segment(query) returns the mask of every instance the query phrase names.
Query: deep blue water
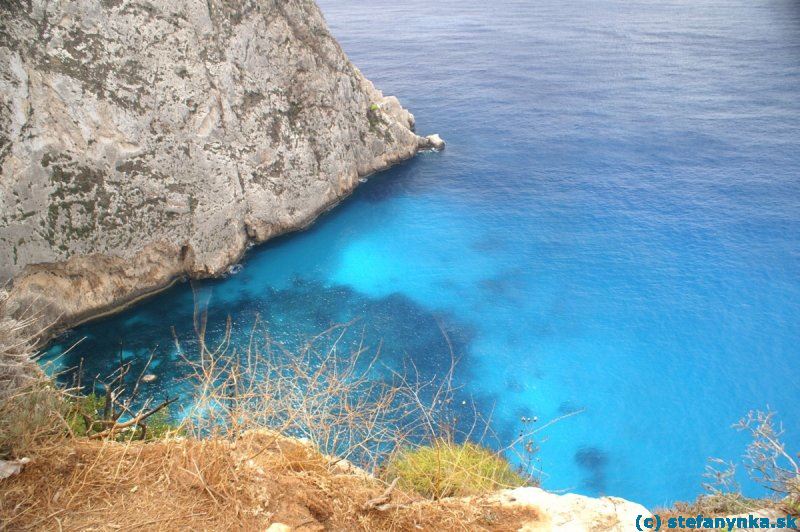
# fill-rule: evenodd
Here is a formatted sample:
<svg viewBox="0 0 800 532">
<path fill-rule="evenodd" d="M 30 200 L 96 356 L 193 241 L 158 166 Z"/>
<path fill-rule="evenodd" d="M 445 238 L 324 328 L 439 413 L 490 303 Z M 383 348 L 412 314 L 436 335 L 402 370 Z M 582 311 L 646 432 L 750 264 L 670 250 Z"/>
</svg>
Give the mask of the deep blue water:
<svg viewBox="0 0 800 532">
<path fill-rule="evenodd" d="M 383 341 L 384 358 L 412 357 L 428 376 L 441 372 L 450 359 L 441 329 L 446 330 L 461 360 L 457 379 L 466 385 L 457 398 L 475 398 L 501 435 L 514 436 L 522 416 L 538 416 L 542 422 L 578 408 L 585 411 L 550 428 L 540 454 L 547 488 L 616 495 L 653 505 L 697 496 L 707 456 L 738 459 L 747 440 L 729 427 L 751 408 L 773 407 L 786 423 L 788 447 L 799 450 L 800 284 L 800 3 L 793 0 L 579 1 L 320 1 L 334 34 L 363 73 L 415 112 L 421 133 L 439 132 L 449 143 L 444 153 L 426 154 L 371 179 L 356 194 L 305 232 L 283 237 L 248 253 L 242 272 L 227 279 L 195 283 L 196 297 L 186 282 L 126 312 L 72 331 L 52 352 L 85 335 L 87 339 L 61 362 L 68 365 L 85 356 L 88 372 L 111 369 L 121 342 L 126 355 L 142 357 L 157 347 L 158 388 L 171 388 L 184 370 L 174 355 L 171 327 L 183 338 L 191 336 L 193 299 L 206 301 L 217 329 L 228 313 L 243 327 L 259 312 L 279 339 L 317 332 L 331 324 L 359 316 L 371 346 Z"/>
</svg>

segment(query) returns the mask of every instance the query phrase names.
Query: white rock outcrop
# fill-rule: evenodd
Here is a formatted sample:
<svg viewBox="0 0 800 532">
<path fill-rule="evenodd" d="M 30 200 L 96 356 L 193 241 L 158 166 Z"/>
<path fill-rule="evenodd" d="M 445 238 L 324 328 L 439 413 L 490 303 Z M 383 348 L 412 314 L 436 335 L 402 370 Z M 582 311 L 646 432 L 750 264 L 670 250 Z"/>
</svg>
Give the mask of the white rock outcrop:
<svg viewBox="0 0 800 532">
<path fill-rule="evenodd" d="M 651 517 L 651 513 L 641 505 L 614 497 L 595 498 L 573 494 L 558 495 L 533 487 L 524 487 L 511 490 L 504 490 L 493 496 L 492 500 L 503 506 L 513 506 L 531 509 L 536 518 L 521 528 L 522 532 L 556 531 L 561 532 L 624 532 L 636 530 L 636 521 L 638 516 Z"/>
</svg>

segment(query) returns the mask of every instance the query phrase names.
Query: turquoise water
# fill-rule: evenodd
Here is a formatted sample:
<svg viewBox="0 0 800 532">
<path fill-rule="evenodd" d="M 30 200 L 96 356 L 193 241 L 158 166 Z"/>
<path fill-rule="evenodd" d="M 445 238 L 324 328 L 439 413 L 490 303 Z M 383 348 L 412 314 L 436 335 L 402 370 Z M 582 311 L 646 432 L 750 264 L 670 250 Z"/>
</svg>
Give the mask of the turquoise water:
<svg viewBox="0 0 800 532">
<path fill-rule="evenodd" d="M 729 427 L 750 408 L 773 407 L 786 422 L 789 448 L 800 449 L 800 383 L 800 4 L 794 1 L 540 2 L 410 2 L 322 0 L 331 29 L 355 63 L 387 93 L 395 94 L 415 113 L 421 133 L 439 132 L 449 143 L 445 152 L 426 154 L 375 177 L 308 231 L 283 237 L 249 252 L 239 273 L 218 281 L 183 283 L 119 315 L 78 328 L 50 349 L 53 356 L 78 338 L 87 338 L 59 363 L 73 366 L 83 356 L 88 375 L 111 371 L 119 351 L 140 361 L 156 348 L 157 394 L 178 389 L 186 369 L 175 353 L 171 330 L 190 343 L 194 300 L 203 302 L 218 333 L 228 313 L 244 329 L 259 313 L 277 338 L 290 340 L 357 317 L 370 345 L 382 343 L 384 360 L 414 359 L 425 376 L 441 374 L 450 362 L 444 329 L 461 359 L 456 380 L 464 386 L 456 399 L 474 399 L 502 436 L 513 439 L 523 416 L 538 416 L 541 423 L 577 409 L 583 412 L 548 429 L 540 454 L 546 488 L 617 495 L 651 505 L 697 496 L 707 456 L 738 459 L 747 440 Z"/>
</svg>

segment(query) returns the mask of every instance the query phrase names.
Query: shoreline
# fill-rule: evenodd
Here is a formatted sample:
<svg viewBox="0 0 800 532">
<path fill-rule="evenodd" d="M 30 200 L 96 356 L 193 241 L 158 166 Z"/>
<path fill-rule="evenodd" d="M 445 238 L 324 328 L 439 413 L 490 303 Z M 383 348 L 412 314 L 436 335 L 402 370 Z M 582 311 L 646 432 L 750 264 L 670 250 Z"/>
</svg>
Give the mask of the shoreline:
<svg viewBox="0 0 800 532">
<path fill-rule="evenodd" d="M 171 277 L 165 284 L 153 289 L 134 294 L 131 298 L 123 298 L 104 306 L 76 315 L 74 320 L 61 321 L 60 318 L 42 332 L 37 339 L 37 343 L 43 347 L 47 347 L 65 333 L 84 324 L 110 317 L 123 312 L 143 301 L 167 291 L 179 283 L 224 278 L 224 273 L 216 273 L 208 275 L 193 275 L 188 272 Z M 344 195 L 337 197 L 334 201 L 324 204 L 298 225 L 282 228 L 262 240 L 252 237 L 249 231 L 245 230 L 246 238 L 240 252 L 236 254 L 236 258 L 225 265 L 225 270 L 241 262 L 249 250 L 278 238 L 307 230 L 321 218 L 350 198 L 362 182 L 393 167 L 409 162 L 420 153 L 429 152 L 437 152 L 442 150 L 421 144 L 411 156 L 405 158 L 401 157 L 390 161 L 383 167 L 377 168 L 357 178 L 353 187 L 348 189 Z M 11 286 L 13 292 L 14 279 L 12 279 Z"/>
</svg>

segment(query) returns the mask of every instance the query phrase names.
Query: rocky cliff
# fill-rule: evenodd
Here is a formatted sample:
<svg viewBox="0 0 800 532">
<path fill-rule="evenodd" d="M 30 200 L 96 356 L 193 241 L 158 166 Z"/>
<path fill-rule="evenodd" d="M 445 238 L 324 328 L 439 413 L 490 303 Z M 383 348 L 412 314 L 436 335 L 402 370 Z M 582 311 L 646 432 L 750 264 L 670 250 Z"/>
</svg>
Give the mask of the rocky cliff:
<svg viewBox="0 0 800 532">
<path fill-rule="evenodd" d="M 438 144 L 438 138 L 423 139 L 413 132 L 414 118 L 392 97 L 384 97 L 349 61 L 329 31 L 313 0 L 132 0 L 10 0 L 0 3 L 0 280 L 14 279 L 10 297 L 18 309 L 34 301 L 52 319 L 67 325 L 108 310 L 164 287 L 183 274 L 197 277 L 218 275 L 241 256 L 249 242 L 259 242 L 310 223 L 318 214 L 351 192 L 361 178 Z"/>
</svg>

